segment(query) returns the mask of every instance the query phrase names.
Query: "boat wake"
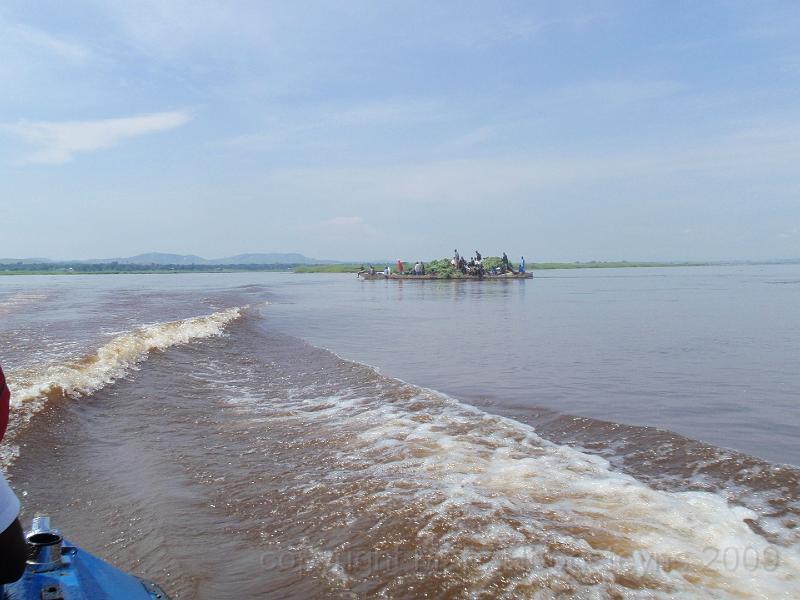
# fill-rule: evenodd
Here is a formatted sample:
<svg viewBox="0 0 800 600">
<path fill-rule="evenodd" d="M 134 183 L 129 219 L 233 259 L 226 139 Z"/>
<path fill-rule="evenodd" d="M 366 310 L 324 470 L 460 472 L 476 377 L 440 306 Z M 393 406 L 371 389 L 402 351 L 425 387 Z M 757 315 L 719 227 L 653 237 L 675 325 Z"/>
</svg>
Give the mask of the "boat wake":
<svg viewBox="0 0 800 600">
<path fill-rule="evenodd" d="M 14 445 L 16 434 L 25 427 L 32 417 L 46 405 L 48 399 L 59 397 L 77 397 L 89 395 L 124 376 L 155 351 L 162 351 L 174 346 L 182 345 L 201 339 L 221 335 L 229 324 L 241 317 L 246 306 L 230 308 L 210 314 L 176 321 L 149 325 L 116 336 L 102 346 L 94 353 L 74 361 L 48 365 L 43 368 L 9 373 L 8 381 L 12 394 L 11 404 L 14 414 L 8 433 L 8 442 L 0 455 L 0 459 L 5 463 L 17 455 L 17 449 Z"/>
<path fill-rule="evenodd" d="M 607 460 L 541 438 L 531 427 L 505 417 L 490 414 L 437 392 L 387 379 L 358 364 L 334 361 L 331 371 L 287 374 L 271 362 L 272 376 L 284 383 L 305 381 L 305 385 L 284 391 L 253 386 L 258 376 L 241 373 L 226 387 L 229 405 L 241 414 L 243 428 L 254 428 L 260 422 L 272 436 L 315 455 L 304 460 L 324 468 L 294 465 L 279 494 L 269 498 L 286 522 L 303 524 L 302 532 L 285 531 L 287 540 L 309 539 L 292 546 L 308 567 L 321 573 L 333 588 L 367 580 L 378 564 L 388 596 L 401 595 L 411 577 L 429 588 L 450 591 L 462 584 L 477 597 L 572 597 L 595 594 L 611 597 L 794 597 L 800 590 L 800 559 L 796 547 L 773 544 L 749 527 L 760 516 L 748 508 L 730 504 L 721 494 L 706 492 L 668 492 L 652 488 L 633 477 L 614 470 Z M 274 448 L 259 448 L 265 456 L 277 457 L 284 467 L 298 458 Z M 250 492 L 233 486 L 227 490 L 236 500 Z M 318 531 L 310 524 L 318 520 L 326 526 Z"/>
<path fill-rule="evenodd" d="M 547 439 L 527 424 L 481 410 L 442 393 L 389 378 L 360 363 L 344 360 L 299 339 L 277 333 L 256 318 L 243 320 L 231 335 L 218 337 L 242 312 L 232 308 L 210 316 L 152 326 L 116 337 L 100 350 L 125 356 L 91 382 L 64 388 L 65 378 L 58 379 L 58 393 L 82 394 L 121 376 L 114 388 L 100 391 L 78 411 L 44 411 L 24 435 L 25 449 L 12 470 L 12 479 L 31 507 L 54 503 L 84 539 L 105 540 L 110 530 L 132 531 L 104 545 L 122 567 L 141 569 L 190 598 L 203 589 L 208 597 L 346 597 L 601 598 L 800 598 L 800 554 L 795 533 L 787 523 L 786 535 L 761 535 L 768 514 L 731 502 L 725 491 L 667 491 L 617 470 L 612 461 Z M 218 339 L 174 351 L 130 377 L 123 377 L 152 351 L 210 336 Z M 42 465 L 55 463 L 66 471 L 97 475 L 52 481 L 36 476 Z M 69 448 L 53 444 L 71 434 Z M 46 393 L 39 391 L 22 404 L 36 402 Z"/>
</svg>

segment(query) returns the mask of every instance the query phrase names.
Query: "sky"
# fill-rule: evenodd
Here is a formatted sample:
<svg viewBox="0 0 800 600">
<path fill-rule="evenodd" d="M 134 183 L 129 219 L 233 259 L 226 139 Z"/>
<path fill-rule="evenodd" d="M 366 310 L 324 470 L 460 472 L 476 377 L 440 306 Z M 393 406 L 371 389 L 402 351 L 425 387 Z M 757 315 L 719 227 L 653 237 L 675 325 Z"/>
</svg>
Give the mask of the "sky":
<svg viewBox="0 0 800 600">
<path fill-rule="evenodd" d="M 315 258 L 350 260 L 402 257 L 411 261 L 467 253 L 525 255 L 527 260 L 724 260 L 800 258 L 800 2 L 736 1 L 473 2 L 383 1 L 286 2 L 185 0 L 84 0 L 58 1 L 3 0 L 0 15 L 0 256 L 68 259 L 127 256 L 152 251 L 220 257 L 249 252 L 299 252 Z"/>
</svg>

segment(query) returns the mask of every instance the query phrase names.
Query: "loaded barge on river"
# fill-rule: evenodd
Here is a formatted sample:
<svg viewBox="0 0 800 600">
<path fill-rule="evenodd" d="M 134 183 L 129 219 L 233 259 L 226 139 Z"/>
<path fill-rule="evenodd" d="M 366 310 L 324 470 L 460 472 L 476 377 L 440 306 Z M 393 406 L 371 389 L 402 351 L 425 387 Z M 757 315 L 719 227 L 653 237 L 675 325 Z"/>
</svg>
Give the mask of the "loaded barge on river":
<svg viewBox="0 0 800 600">
<path fill-rule="evenodd" d="M 372 275 L 367 271 L 357 273 L 358 277 L 365 280 L 382 280 L 387 279 L 403 281 L 424 281 L 428 280 L 455 281 L 472 281 L 526 279 L 532 278 L 533 274 L 528 272 L 518 273 L 519 272 L 500 274 L 496 274 L 486 273 L 482 275 L 461 274 L 455 275 L 446 275 L 432 274 L 420 275 L 392 273 L 387 275 L 383 272 L 376 272 Z"/>
<path fill-rule="evenodd" d="M 400 281 L 449 280 L 449 281 L 470 280 L 480 281 L 493 280 L 530 279 L 534 275 L 525 271 L 525 260 L 522 256 L 516 269 L 503 251 L 502 257 L 489 257 L 484 259 L 478 251 L 468 260 L 455 249 L 453 259 L 441 259 L 432 261 L 426 264 L 418 260 L 414 266 L 406 270 L 404 260 L 398 259 L 396 263 L 396 272 L 389 266 L 382 270 L 376 270 L 371 264 L 367 270 L 363 265 L 356 275 L 360 278 L 366 280 L 390 279 Z"/>
</svg>

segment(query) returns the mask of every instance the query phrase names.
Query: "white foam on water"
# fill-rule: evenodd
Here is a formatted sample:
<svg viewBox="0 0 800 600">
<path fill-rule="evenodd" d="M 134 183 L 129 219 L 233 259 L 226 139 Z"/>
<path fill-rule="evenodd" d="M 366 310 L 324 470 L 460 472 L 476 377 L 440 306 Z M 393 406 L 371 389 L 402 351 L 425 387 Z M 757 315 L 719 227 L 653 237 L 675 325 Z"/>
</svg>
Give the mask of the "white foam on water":
<svg viewBox="0 0 800 600">
<path fill-rule="evenodd" d="M 458 553 L 466 563 L 475 564 L 486 577 L 515 565 L 515 574 L 502 592 L 511 598 L 547 578 L 547 588 L 606 594 L 624 592 L 625 597 L 800 598 L 800 549 L 796 546 L 777 546 L 751 530 L 746 521 L 757 516 L 747 508 L 731 505 L 719 494 L 708 492 L 667 492 L 653 489 L 631 476 L 613 470 L 607 460 L 540 438 L 531 427 L 507 418 L 496 416 L 427 390 L 410 399 L 365 398 L 354 396 L 313 396 L 286 401 L 273 418 L 312 422 L 349 436 L 340 456 L 340 468 L 352 463 L 355 476 L 387 481 L 387 488 L 373 497 L 377 505 L 397 495 L 395 483 L 414 490 L 414 500 L 424 506 L 426 526 L 417 534 L 444 554 Z"/>
<path fill-rule="evenodd" d="M 153 324 L 115 336 L 99 348 L 96 353 L 75 361 L 48 365 L 43 368 L 20 372 L 7 373 L 8 383 L 12 393 L 11 404 L 14 410 L 9 437 L 13 440 L 14 432 L 45 406 L 48 395 L 59 392 L 66 396 L 76 397 L 88 395 L 124 376 L 155 351 L 161 351 L 197 340 L 221 335 L 229 324 L 240 317 L 245 307 L 233 307 L 214 313 L 171 322 Z M 10 460 L 10 449 L 6 448 L 6 455 L 1 457 L 4 461 Z"/>
</svg>

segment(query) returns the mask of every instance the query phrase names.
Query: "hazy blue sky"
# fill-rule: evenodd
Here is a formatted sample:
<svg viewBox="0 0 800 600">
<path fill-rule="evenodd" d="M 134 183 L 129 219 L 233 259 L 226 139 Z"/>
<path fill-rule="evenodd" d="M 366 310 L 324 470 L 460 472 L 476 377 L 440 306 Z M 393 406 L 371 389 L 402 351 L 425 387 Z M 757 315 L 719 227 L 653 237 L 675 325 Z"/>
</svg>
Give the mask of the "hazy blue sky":
<svg viewBox="0 0 800 600">
<path fill-rule="evenodd" d="M 0 8 L 0 256 L 101 257 L 160 251 L 215 257 L 245 252 L 296 251 L 319 258 L 432 257 L 476 249 L 534 260 L 800 258 L 800 2 L 466 2 L 246 2 L 194 0 L 4 1 Z"/>
</svg>

